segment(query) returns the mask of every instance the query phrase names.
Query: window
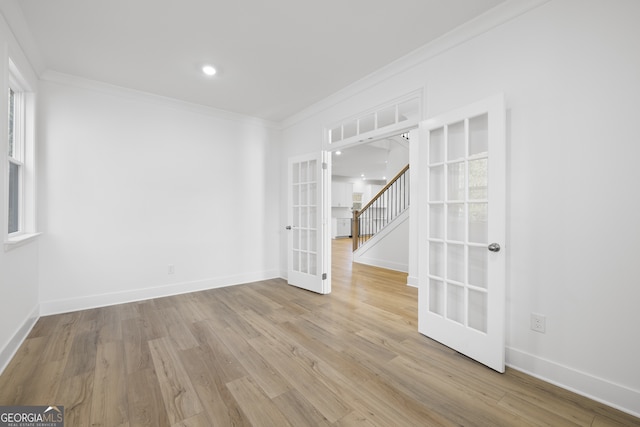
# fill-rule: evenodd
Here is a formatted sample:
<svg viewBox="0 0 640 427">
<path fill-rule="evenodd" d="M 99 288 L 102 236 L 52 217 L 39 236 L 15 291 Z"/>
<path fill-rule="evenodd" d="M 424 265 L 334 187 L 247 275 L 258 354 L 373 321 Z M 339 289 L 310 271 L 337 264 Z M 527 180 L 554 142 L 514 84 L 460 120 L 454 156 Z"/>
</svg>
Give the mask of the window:
<svg viewBox="0 0 640 427">
<path fill-rule="evenodd" d="M 9 236 L 20 233 L 24 231 L 24 226 L 22 200 L 23 200 L 22 191 L 24 178 L 23 175 L 24 167 L 23 152 L 24 142 L 22 138 L 24 133 L 21 128 L 21 123 L 22 97 L 20 92 L 16 92 L 12 87 L 9 87 L 8 94 L 8 156 L 9 168 L 8 203 L 8 232 Z"/>
<path fill-rule="evenodd" d="M 19 72 L 13 61 L 9 60 L 9 83 L 6 94 L 7 98 L 7 147 L 6 156 L 7 165 L 5 205 L 7 210 L 7 221 L 5 225 L 5 249 L 13 245 L 24 242 L 37 235 L 35 227 L 34 137 L 34 93 L 30 91 L 28 83 Z"/>
</svg>

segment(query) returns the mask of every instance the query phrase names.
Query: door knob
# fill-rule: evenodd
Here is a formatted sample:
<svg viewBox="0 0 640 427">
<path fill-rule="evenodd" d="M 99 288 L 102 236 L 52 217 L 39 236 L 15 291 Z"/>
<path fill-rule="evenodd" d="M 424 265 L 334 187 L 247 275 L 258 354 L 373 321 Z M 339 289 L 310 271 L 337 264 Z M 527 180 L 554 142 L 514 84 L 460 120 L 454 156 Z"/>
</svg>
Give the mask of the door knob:
<svg viewBox="0 0 640 427">
<path fill-rule="evenodd" d="M 293 228 L 289 225 L 285 227 L 286 230 L 290 230 Z"/>
<path fill-rule="evenodd" d="M 488 250 L 494 252 L 499 252 L 501 248 L 499 244 L 497 243 L 492 243 L 488 245 Z"/>
</svg>

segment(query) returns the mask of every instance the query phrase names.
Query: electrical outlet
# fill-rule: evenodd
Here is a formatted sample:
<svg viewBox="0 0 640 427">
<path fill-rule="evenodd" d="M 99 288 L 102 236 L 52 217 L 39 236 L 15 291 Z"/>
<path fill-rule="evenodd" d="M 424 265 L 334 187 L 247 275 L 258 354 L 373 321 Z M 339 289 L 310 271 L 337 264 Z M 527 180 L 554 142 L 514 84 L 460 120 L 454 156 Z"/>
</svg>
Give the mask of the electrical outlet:
<svg viewBox="0 0 640 427">
<path fill-rule="evenodd" d="M 175 269 L 173 264 L 169 264 L 168 267 L 168 274 L 171 275 L 175 273 Z"/>
<path fill-rule="evenodd" d="M 543 315 L 535 313 L 531 313 L 531 328 L 532 330 L 537 332 L 544 333 L 546 332 L 546 317 Z"/>
</svg>

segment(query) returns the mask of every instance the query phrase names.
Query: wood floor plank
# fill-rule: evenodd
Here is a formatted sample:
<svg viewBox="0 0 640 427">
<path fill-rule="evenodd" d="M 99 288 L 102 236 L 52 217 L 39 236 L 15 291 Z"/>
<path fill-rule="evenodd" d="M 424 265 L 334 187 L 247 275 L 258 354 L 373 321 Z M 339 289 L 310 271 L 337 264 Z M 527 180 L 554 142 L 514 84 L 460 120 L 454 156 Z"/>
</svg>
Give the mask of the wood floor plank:
<svg viewBox="0 0 640 427">
<path fill-rule="evenodd" d="M 277 345 L 275 341 L 262 337 L 251 339 L 250 343 L 267 361 L 275 369 L 294 387 L 301 392 L 318 411 L 332 423 L 349 413 L 354 408 L 350 407 L 324 383 L 320 381 L 313 371 L 313 366 L 308 366 L 293 353 Z"/>
<path fill-rule="evenodd" d="M 376 427 L 376 425 L 372 423 L 363 415 L 357 411 L 354 411 L 348 414 L 344 417 L 334 423 L 335 426 L 340 427 Z"/>
<path fill-rule="evenodd" d="M 91 404 L 95 374 L 92 370 L 73 376 L 64 376 L 58 389 L 58 392 L 55 398 L 55 402 L 65 408 L 65 426 L 85 426 L 90 425 Z"/>
<path fill-rule="evenodd" d="M 121 341 L 102 343 L 98 345 L 96 366 L 93 387 L 91 411 L 91 425 L 108 427 L 113 426 L 129 426 L 128 401 L 126 371 L 124 359 L 124 347 Z"/>
<path fill-rule="evenodd" d="M 165 337 L 156 339 L 149 341 L 150 350 L 158 379 L 166 411 L 172 424 L 180 422 L 201 412 L 203 409 L 189 377 L 186 372 L 175 349 L 171 340 Z"/>
<path fill-rule="evenodd" d="M 262 355 L 258 352 L 242 337 L 233 333 L 220 334 L 220 338 L 240 362 L 245 369 L 269 397 L 275 397 L 287 391 L 291 388 L 290 384 L 285 380 L 273 366 L 268 363 Z"/>
<path fill-rule="evenodd" d="M 252 426 L 260 427 L 261 426 L 267 427 L 276 426 L 293 426 L 272 400 L 264 394 L 260 388 L 247 377 L 243 377 L 227 384 L 227 386 L 249 420 Z"/>
<path fill-rule="evenodd" d="M 122 327 L 123 341 L 125 349 L 125 361 L 126 371 L 130 374 L 135 372 L 152 368 L 153 364 L 148 344 L 148 341 L 155 338 L 155 334 L 150 331 L 148 320 L 144 318 L 130 318 L 122 321 Z"/>
<path fill-rule="evenodd" d="M 137 370 L 127 375 L 128 405 L 129 420 L 131 427 L 169 427 L 170 424 L 164 404 L 160 387 L 156 373 L 151 367 L 147 369 Z"/>
<path fill-rule="evenodd" d="M 218 334 L 214 324 L 207 320 L 190 325 L 191 329 L 196 337 L 199 344 L 195 349 L 198 353 L 207 352 L 207 366 L 211 369 L 215 369 L 216 373 L 221 379 L 225 383 L 247 375 L 247 373 L 242 364 L 219 336 L 225 334 Z"/>
<path fill-rule="evenodd" d="M 206 416 L 205 414 L 201 413 L 194 416 L 172 425 L 171 427 L 209 427 L 214 426 L 219 424 L 212 424 L 210 420 Z M 223 423 L 219 425 L 224 425 Z"/>
<path fill-rule="evenodd" d="M 233 397 L 225 384 L 230 380 L 229 375 L 222 374 L 222 371 L 214 361 L 215 357 L 211 354 L 212 350 L 206 347 L 196 347 L 180 352 L 181 358 L 197 394 L 204 408 L 211 425 L 230 426 L 249 426 L 250 424 L 237 401 Z M 232 379 L 243 378 L 238 376 Z"/>
<path fill-rule="evenodd" d="M 322 414 L 313 407 L 303 395 L 296 390 L 292 389 L 275 397 L 273 401 L 280 410 L 286 417 L 289 423 L 294 426 L 306 426 L 329 427 L 332 425 Z"/>
<path fill-rule="evenodd" d="M 175 307 L 167 307 L 159 310 L 159 314 L 164 320 L 168 334 L 174 341 L 180 350 L 184 350 L 198 346 L 198 342 L 192 334 L 188 324 Z"/>
</svg>

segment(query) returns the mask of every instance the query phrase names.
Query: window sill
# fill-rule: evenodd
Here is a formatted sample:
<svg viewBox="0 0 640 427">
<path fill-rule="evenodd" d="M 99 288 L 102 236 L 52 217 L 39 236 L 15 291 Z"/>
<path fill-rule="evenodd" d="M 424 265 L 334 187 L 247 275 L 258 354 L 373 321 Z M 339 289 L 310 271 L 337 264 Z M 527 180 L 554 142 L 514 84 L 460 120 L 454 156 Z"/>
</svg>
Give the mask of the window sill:
<svg viewBox="0 0 640 427">
<path fill-rule="evenodd" d="M 34 233 L 25 233 L 18 236 L 8 238 L 5 242 L 4 245 L 5 252 L 21 246 L 30 242 L 34 240 L 43 233 L 40 232 Z"/>
</svg>

